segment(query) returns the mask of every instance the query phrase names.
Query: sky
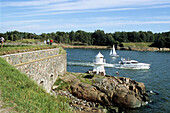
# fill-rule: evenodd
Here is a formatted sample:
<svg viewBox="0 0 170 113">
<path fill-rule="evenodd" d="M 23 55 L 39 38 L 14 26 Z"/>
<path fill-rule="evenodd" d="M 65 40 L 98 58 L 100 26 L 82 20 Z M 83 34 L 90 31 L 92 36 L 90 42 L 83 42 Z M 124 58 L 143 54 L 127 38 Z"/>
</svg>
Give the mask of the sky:
<svg viewBox="0 0 170 113">
<path fill-rule="evenodd" d="M 8 31 L 12 31 L 16 30 L 22 32 L 28 32 L 40 34 L 43 33 L 48 33 L 60 31 L 68 32 L 72 31 L 82 30 L 88 32 L 93 32 L 96 30 L 103 30 L 107 33 L 113 33 L 119 31 L 123 31 L 127 32 L 132 31 L 151 31 L 154 33 L 165 32 L 170 31 L 170 0 L 0 0 L 0 33 L 4 33 Z"/>
</svg>

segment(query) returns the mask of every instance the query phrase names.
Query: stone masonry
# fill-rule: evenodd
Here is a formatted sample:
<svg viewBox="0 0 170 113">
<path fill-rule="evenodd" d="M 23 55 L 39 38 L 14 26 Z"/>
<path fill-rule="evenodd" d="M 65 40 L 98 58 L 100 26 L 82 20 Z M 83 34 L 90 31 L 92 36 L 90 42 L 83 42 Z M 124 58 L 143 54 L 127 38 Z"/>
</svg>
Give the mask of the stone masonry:
<svg viewBox="0 0 170 113">
<path fill-rule="evenodd" d="M 6 55 L 2 56 L 6 61 L 13 65 L 19 70 L 23 73 L 27 74 L 28 76 L 34 80 L 48 92 L 50 92 L 52 86 L 58 77 L 59 75 L 63 75 L 66 71 L 66 54 L 59 54 L 59 48 L 54 48 L 56 49 L 49 49 L 36 51 L 20 53 Z"/>
</svg>

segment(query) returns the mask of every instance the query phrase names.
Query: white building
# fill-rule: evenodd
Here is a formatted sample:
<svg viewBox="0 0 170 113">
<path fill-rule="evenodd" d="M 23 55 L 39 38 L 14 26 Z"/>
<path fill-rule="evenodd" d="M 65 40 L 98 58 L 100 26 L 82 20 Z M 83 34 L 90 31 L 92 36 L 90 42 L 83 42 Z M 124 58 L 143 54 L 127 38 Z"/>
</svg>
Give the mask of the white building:
<svg viewBox="0 0 170 113">
<path fill-rule="evenodd" d="M 99 52 L 95 57 L 97 58 L 93 60 L 94 65 L 93 70 L 94 73 L 95 71 L 97 75 L 98 74 L 105 75 L 106 74 L 105 71 L 104 65 L 106 64 L 106 60 L 102 58 L 105 57 Z"/>
</svg>

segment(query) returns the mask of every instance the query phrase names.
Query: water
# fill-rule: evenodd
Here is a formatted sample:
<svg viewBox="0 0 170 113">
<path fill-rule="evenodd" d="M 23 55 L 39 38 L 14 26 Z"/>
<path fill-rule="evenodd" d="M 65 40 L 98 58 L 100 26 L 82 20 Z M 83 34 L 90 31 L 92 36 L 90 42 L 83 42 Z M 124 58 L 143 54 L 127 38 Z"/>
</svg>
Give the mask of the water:
<svg viewBox="0 0 170 113">
<path fill-rule="evenodd" d="M 112 59 L 109 55 L 110 50 L 94 49 L 66 49 L 67 53 L 67 62 L 69 62 L 67 67 L 67 71 L 70 72 L 81 72 L 83 73 L 89 70 L 94 68 L 92 66 L 93 60 L 99 51 L 104 55 L 104 60 L 105 58 L 107 63 L 112 64 L 118 63 L 119 62 L 121 57 L 128 58 L 136 60 L 140 62 L 147 63 L 151 64 L 151 68 L 148 70 L 135 70 L 121 69 L 110 67 L 105 67 L 106 73 L 106 74 L 114 76 L 116 76 L 116 71 L 119 71 L 119 76 L 126 77 L 128 77 L 139 82 L 143 82 L 146 86 L 146 90 L 151 90 L 156 92 L 160 95 L 152 95 L 150 98 L 154 101 L 145 106 L 137 109 L 129 110 L 128 111 L 128 112 L 133 113 L 166 113 L 170 112 L 170 61 L 170 52 L 149 52 L 129 51 L 121 50 L 120 52 L 118 49 L 117 53 L 121 56 L 120 57 Z"/>
</svg>

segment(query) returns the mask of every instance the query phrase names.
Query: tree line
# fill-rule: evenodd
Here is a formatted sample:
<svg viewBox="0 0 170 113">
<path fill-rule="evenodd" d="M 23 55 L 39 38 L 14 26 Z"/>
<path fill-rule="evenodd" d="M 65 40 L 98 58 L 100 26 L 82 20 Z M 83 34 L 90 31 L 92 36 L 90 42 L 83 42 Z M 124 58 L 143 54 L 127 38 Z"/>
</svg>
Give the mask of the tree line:
<svg viewBox="0 0 170 113">
<path fill-rule="evenodd" d="M 87 45 L 95 45 L 106 46 L 110 46 L 113 44 L 123 45 L 120 43 L 124 42 L 153 42 L 151 46 L 160 48 L 165 47 L 170 48 L 170 31 L 168 32 L 157 33 L 153 33 L 150 31 L 141 31 L 135 32 L 137 31 L 129 32 L 122 32 L 106 33 L 102 30 L 97 30 L 93 32 L 87 32 L 80 30 L 77 31 L 65 32 L 56 31 L 58 32 L 47 33 L 43 33 L 39 35 L 38 35 L 34 33 L 23 32 L 15 31 L 9 31 L 5 33 L 0 33 L 0 38 L 1 36 L 4 37 L 6 41 L 7 40 L 14 41 L 24 39 L 39 39 L 43 40 L 52 39 L 57 43 L 76 44 L 82 45 L 80 44 Z"/>
</svg>

